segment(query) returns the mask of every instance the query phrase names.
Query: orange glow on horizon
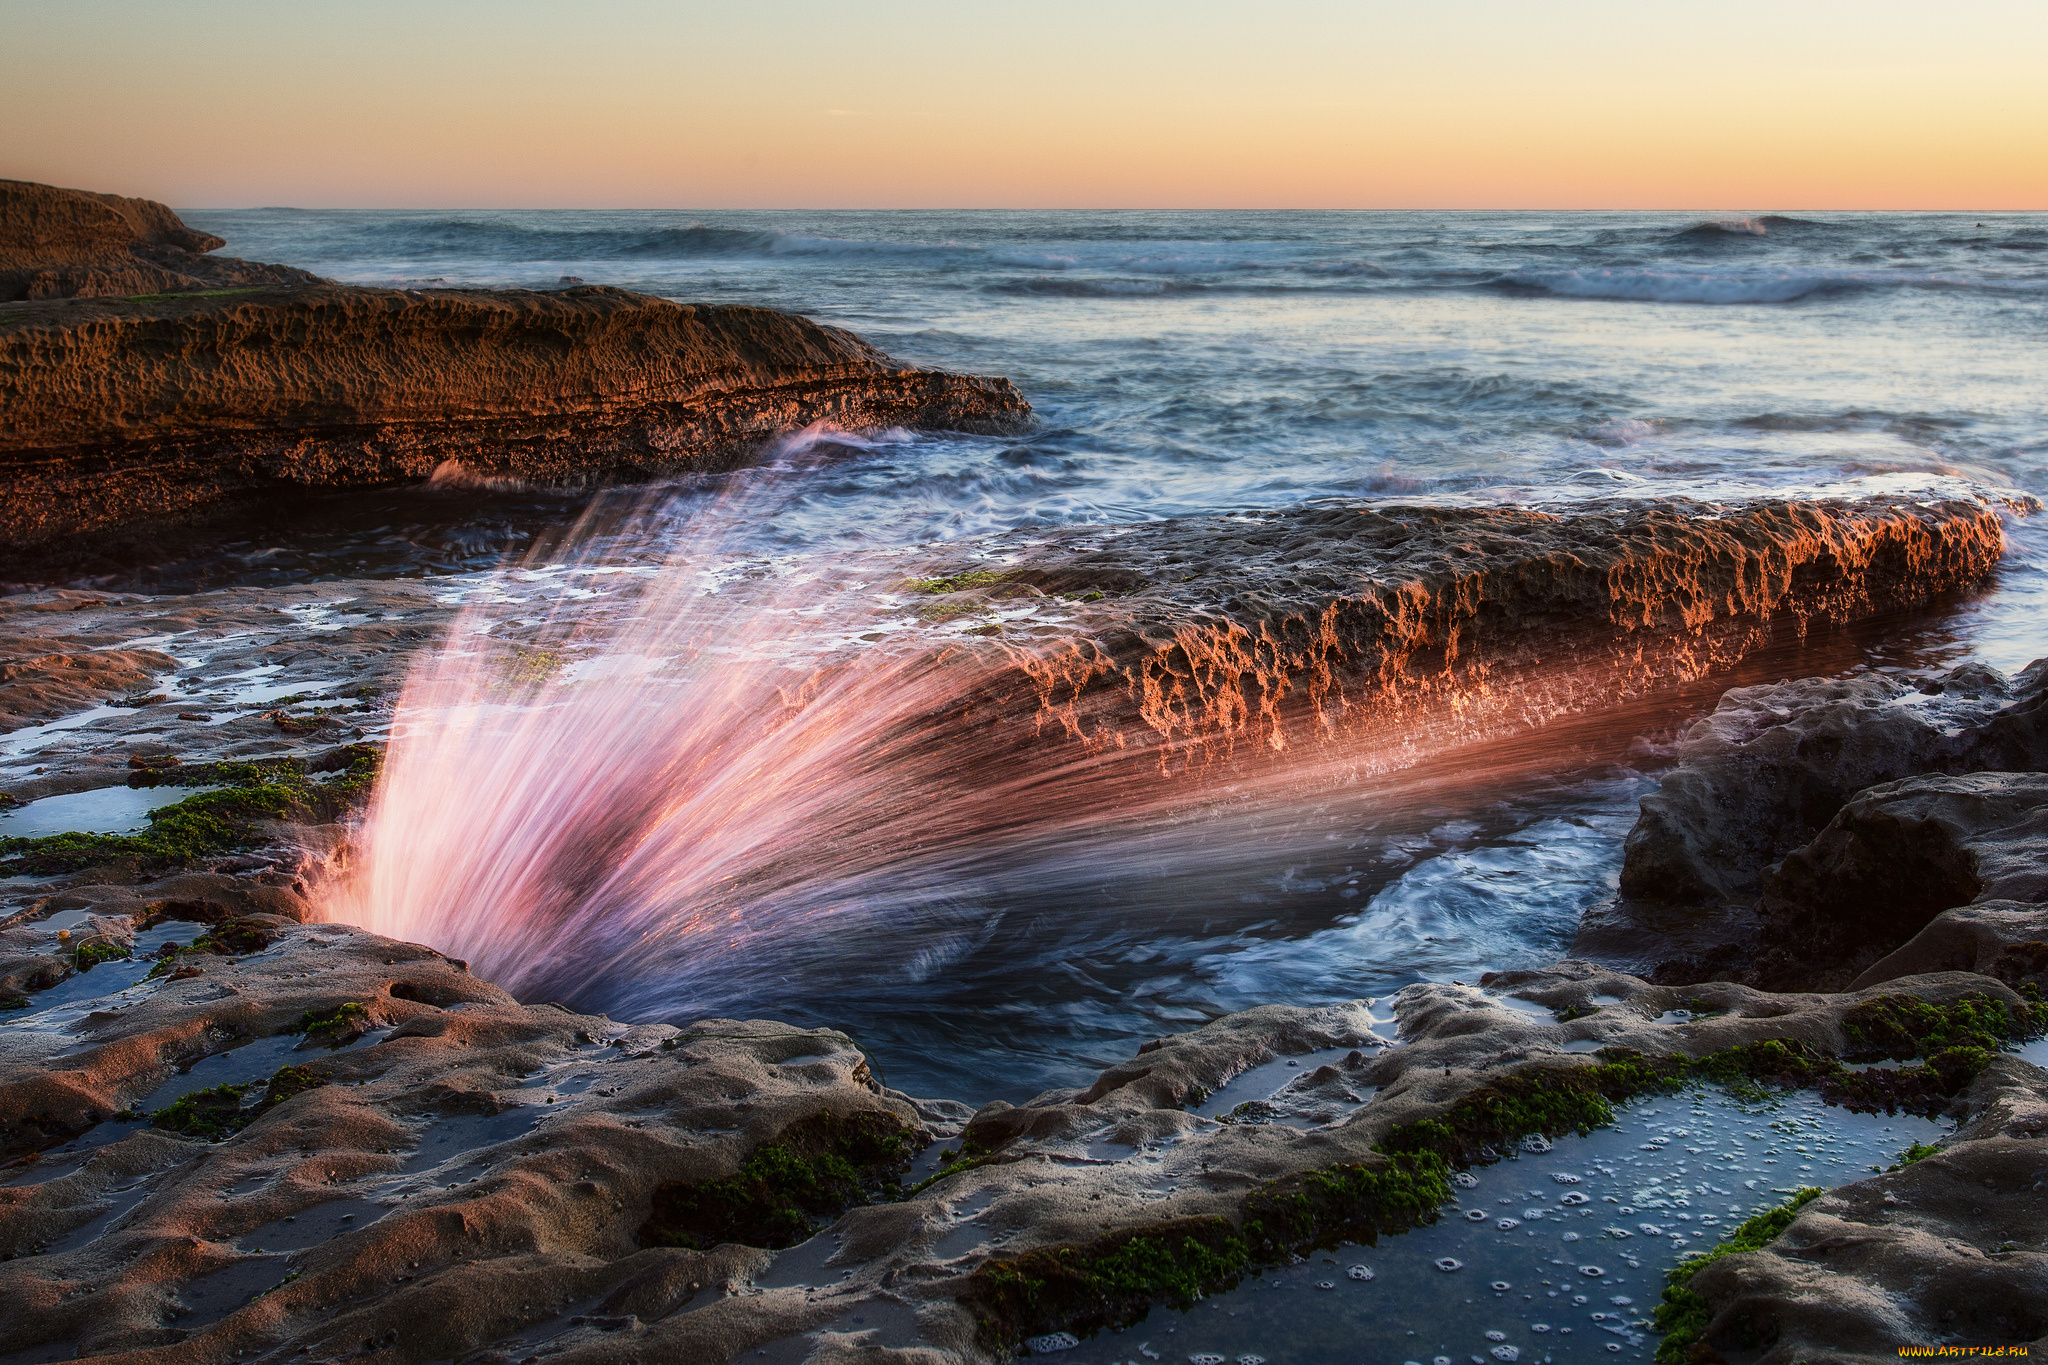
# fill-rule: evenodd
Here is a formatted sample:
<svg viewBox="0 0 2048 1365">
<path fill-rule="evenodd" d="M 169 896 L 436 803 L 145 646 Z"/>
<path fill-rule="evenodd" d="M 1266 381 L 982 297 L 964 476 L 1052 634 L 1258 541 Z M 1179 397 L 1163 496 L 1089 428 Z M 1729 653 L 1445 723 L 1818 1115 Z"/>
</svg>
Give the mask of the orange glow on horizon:
<svg viewBox="0 0 2048 1365">
<path fill-rule="evenodd" d="M 211 0 L 170 8 L 117 0 L 11 5 L 10 41 L 0 59 L 0 175 L 160 197 L 179 206 L 542 207 L 902 207 L 2048 209 L 2048 88 L 2035 63 L 2048 44 L 2048 5 L 1977 2 L 1945 9 L 1939 22 L 1898 3 L 1772 5 L 1730 0 L 1712 13 L 1585 0 L 1532 9 L 1493 0 L 1454 0 L 1413 13 L 1383 5 L 1306 3 L 1256 18 L 1218 4 L 1085 6 L 1052 0 L 1024 22 L 921 2 L 863 12 L 800 0 L 769 0 L 744 14 L 628 0 L 587 8 L 449 3 L 427 14 L 380 2 L 324 10 Z"/>
</svg>

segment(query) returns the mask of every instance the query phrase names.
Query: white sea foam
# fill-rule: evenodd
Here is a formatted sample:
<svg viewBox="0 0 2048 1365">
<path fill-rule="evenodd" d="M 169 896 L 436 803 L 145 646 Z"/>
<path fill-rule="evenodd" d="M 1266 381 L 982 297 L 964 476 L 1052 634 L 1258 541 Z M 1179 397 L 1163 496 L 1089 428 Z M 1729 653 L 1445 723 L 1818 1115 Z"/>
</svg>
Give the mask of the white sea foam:
<svg viewBox="0 0 2048 1365">
<path fill-rule="evenodd" d="M 1587 439 L 1596 443 L 1608 445 L 1631 445 L 1651 438 L 1659 434 L 1656 423 L 1640 419 L 1616 419 L 1591 428 L 1585 434 Z"/>
</svg>

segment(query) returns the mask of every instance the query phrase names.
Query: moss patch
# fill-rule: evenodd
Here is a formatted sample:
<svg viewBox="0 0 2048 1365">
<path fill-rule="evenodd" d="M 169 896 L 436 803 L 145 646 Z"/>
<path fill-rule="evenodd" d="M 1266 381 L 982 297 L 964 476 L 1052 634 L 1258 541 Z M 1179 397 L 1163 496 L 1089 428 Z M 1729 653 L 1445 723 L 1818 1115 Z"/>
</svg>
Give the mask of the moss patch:
<svg viewBox="0 0 2048 1365">
<path fill-rule="evenodd" d="M 1938 1153 L 1940 1149 L 1934 1145 L 1924 1144 L 1915 1141 L 1900 1153 L 1899 1160 L 1886 1168 L 1886 1172 L 1895 1172 Z"/>
<path fill-rule="evenodd" d="M 987 1261 L 974 1272 L 959 1299 L 975 1316 L 981 1341 L 993 1351 L 1011 1350 L 1026 1336 L 1068 1327 L 1086 1331 L 1134 1324 L 1159 1302 L 1185 1307 L 1206 1294 L 1226 1289 L 1247 1274 L 1316 1247 L 1347 1241 L 1374 1243 L 1379 1236 L 1435 1221 L 1438 1209 L 1451 1195 L 1449 1162 L 1432 1152 L 1320 1169 L 1265 1184 L 1246 1196 L 1239 1223 L 1223 1217 L 1188 1218 L 1147 1228 L 1121 1230 L 1085 1244 L 1068 1243 Z"/>
<path fill-rule="evenodd" d="M 297 1095 L 329 1083 L 325 1076 L 302 1064 L 282 1068 L 265 1083 L 263 1095 L 252 1105 L 245 1100 L 255 1083 L 226 1084 L 190 1093 L 151 1115 L 151 1125 L 158 1129 L 208 1141 L 222 1141 L 276 1106 Z"/>
<path fill-rule="evenodd" d="M 556 677 L 566 665 L 567 659 L 559 651 L 536 649 L 514 646 L 499 662 L 499 685 L 515 689 L 541 686 Z"/>
<path fill-rule="evenodd" d="M 330 1047 L 340 1047 L 367 1032 L 375 1023 L 364 1004 L 349 1002 L 325 1013 L 309 1010 L 302 1014 L 298 1027 L 310 1038 L 326 1042 Z"/>
<path fill-rule="evenodd" d="M 102 962 L 127 959 L 133 955 L 127 947 L 112 942 L 90 942 L 80 946 L 74 954 L 74 964 L 80 973 L 89 972 L 92 967 Z"/>
<path fill-rule="evenodd" d="M 1987 995 L 1972 992 L 1948 1006 L 1937 1006 L 1906 994 L 1885 995 L 1856 1006 L 1843 1017 L 1843 1029 L 1850 1046 L 1845 1055 L 1848 1061 L 1905 1060 L 1959 1048 L 1991 1052 L 2008 1043 L 2037 1034 L 2048 1024 L 2048 1013 L 2029 1005 L 2016 1011 Z"/>
<path fill-rule="evenodd" d="M 1395 1154 L 1387 1163 L 1335 1166 L 1272 1182 L 1246 1196 L 1244 1233 L 1261 1260 L 1276 1261 L 1310 1247 L 1351 1240 L 1373 1244 L 1381 1234 L 1401 1232 L 1436 1220 L 1438 1208 L 1451 1197 L 1450 1162 L 1434 1152 Z"/>
<path fill-rule="evenodd" d="M 1188 1219 L 1110 1234 L 1087 1244 L 1064 1244 L 988 1261 L 976 1270 L 959 1299 L 976 1317 L 979 1337 L 993 1349 L 1010 1350 L 1025 1336 L 1062 1327 L 1119 1327 L 1141 1320 L 1155 1303 L 1167 1302 L 1182 1306 L 1235 1282 L 1254 1265 L 1250 1246 L 1229 1220 L 1221 1217 Z"/>
<path fill-rule="evenodd" d="M 1700 1270 L 1724 1256 L 1760 1249 L 1785 1230 L 1803 1207 L 1824 1192 L 1817 1187 L 1802 1188 L 1788 1202 L 1749 1218 L 1710 1250 L 1667 1270 L 1667 1285 L 1654 1315 L 1654 1328 L 1665 1335 L 1654 1357 L 1660 1365 L 1684 1365 L 1695 1342 L 1700 1340 L 1712 1317 L 1710 1304 L 1689 1285 Z"/>
<path fill-rule="evenodd" d="M 135 787 L 221 785 L 224 789 L 202 792 L 151 811 L 149 828 L 135 835 L 68 832 L 42 837 L 0 839 L 0 874 L 59 875 L 131 857 L 155 868 L 186 866 L 202 858 L 221 855 L 252 842 L 258 820 L 331 821 L 366 798 L 375 780 L 379 755 L 367 746 L 351 746 L 338 754 L 340 778 L 317 783 L 308 772 L 291 762 L 213 764 L 144 768 L 133 773 L 128 784 Z"/>
<path fill-rule="evenodd" d="M 237 1131 L 249 1121 L 242 1113 L 244 1093 L 251 1088 L 251 1084 L 225 1084 L 189 1093 L 168 1106 L 152 1113 L 152 1126 L 162 1130 L 209 1141 L 219 1141 Z"/>
<path fill-rule="evenodd" d="M 935 578 L 907 580 L 905 586 L 914 591 L 929 594 L 948 594 L 990 587 L 1011 577 L 1011 573 L 983 570 L 972 570 Z"/>
<path fill-rule="evenodd" d="M 772 1141 L 754 1149 L 736 1175 L 722 1181 L 666 1184 L 655 1192 L 651 1215 L 639 1232 L 640 1245 L 707 1249 L 726 1242 L 777 1249 L 796 1244 L 826 1221 L 853 1206 L 901 1196 L 900 1177 L 918 1150 L 918 1134 L 890 1114 L 869 1111 L 843 1116 L 823 1111 L 789 1126 Z"/>
<path fill-rule="evenodd" d="M 2001 1041 L 2015 1041 L 2040 1031 L 2041 1012 L 2031 1008 L 2015 1013 L 1990 997 L 1975 992 L 1946 1007 L 1927 1006 L 1911 997 L 1889 997 L 1862 1007 L 1866 1040 L 1881 1020 L 1898 1030 L 1886 1035 L 1894 1054 L 1908 1058 L 1932 1051 L 1920 1066 L 1854 1070 L 1796 1040 L 1764 1040 L 1693 1058 L 1676 1055 L 1655 1057 L 1621 1048 L 1601 1049 L 1595 1066 L 1532 1066 L 1498 1079 L 1464 1097 L 1441 1116 L 1397 1127 L 1379 1145 L 1387 1152 L 1434 1152 L 1460 1164 L 1489 1159 L 1492 1147 L 1530 1133 L 1587 1132 L 1613 1122 L 1615 1105 L 1646 1094 L 1675 1091 L 1702 1081 L 1722 1085 L 1742 1099 L 1761 1100 L 1781 1089 L 1815 1089 L 1826 1102 L 1860 1112 L 1939 1113 L 1979 1075 Z M 1897 1001 L 1909 1001 L 1923 1009 L 1903 1011 Z"/>
<path fill-rule="evenodd" d="M 270 944 L 275 935 L 268 928 L 234 917 L 221 919 L 189 945 L 166 944 L 156 952 L 157 961 L 145 979 L 154 979 L 168 974 L 181 965 L 180 959 L 192 956 L 236 956 L 258 951 Z"/>
</svg>

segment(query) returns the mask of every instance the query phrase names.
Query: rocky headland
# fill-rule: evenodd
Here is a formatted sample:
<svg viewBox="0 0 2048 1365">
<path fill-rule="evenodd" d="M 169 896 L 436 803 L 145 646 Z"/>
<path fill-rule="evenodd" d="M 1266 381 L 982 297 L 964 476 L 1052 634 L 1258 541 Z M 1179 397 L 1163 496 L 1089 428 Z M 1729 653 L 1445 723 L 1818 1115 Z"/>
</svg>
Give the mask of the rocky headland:
<svg viewBox="0 0 2048 1365">
<path fill-rule="evenodd" d="M 0 519 L 0 546 L 14 552 L 133 521 L 177 516 L 225 499 L 291 486 L 335 487 L 452 476 L 594 483 L 734 463 L 773 436 L 810 425 L 1006 430 L 1028 419 L 1029 405 L 1006 380 L 906 369 L 847 332 L 765 309 L 693 306 L 597 286 L 551 291 L 363 288 L 331 284 L 294 269 L 212 259 L 218 239 L 185 229 L 163 205 L 8 181 L 0 184 L 0 278 L 17 301 L 0 305 L 0 401 L 10 416 L 0 440 L 0 473 L 11 489 Z"/>
</svg>

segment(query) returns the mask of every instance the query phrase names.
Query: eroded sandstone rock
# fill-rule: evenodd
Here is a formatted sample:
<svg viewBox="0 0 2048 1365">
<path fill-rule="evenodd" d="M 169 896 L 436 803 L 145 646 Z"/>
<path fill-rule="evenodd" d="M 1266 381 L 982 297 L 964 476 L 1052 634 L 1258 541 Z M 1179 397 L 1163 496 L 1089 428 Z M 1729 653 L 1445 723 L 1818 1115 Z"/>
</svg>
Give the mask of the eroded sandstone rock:
<svg viewBox="0 0 2048 1365">
<path fill-rule="evenodd" d="M 80 296 L 132 295 L 236 285 L 312 283 L 318 278 L 305 270 L 209 255 L 226 244 L 223 239 L 188 228 L 169 207 L 151 200 L 68 189 L 22 181 L 0 180 L 0 302 Z"/>
<path fill-rule="evenodd" d="M 145 517 L 164 517 L 241 493 L 285 485 L 331 487 L 450 475 L 575 483 L 734 462 L 769 437 L 814 423 L 1004 431 L 1027 419 L 1030 407 L 1007 381 L 905 369 L 849 334 L 790 315 L 743 307 L 693 307 L 595 285 L 555 293 L 446 289 L 407 291 L 312 284 L 133 300 L 85 298 L 16 305 L 0 316 L 0 399 L 12 416 L 0 445 L 0 470 L 15 491 L 0 522 L 0 543 L 17 548 Z"/>
<path fill-rule="evenodd" d="M 559 291 L 354 288 L 323 281 L 302 270 L 209 257 L 222 240 L 189 230 L 162 204 L 12 181 L 0 182 L 0 301 L 14 301 L 0 313 L 0 472 L 11 492 L 0 514 L 0 546 L 13 551 L 132 520 L 169 518 L 229 497 L 287 485 L 328 487 L 441 477 L 585 483 L 737 460 L 771 436 L 815 424 L 1006 431 L 1028 419 L 1030 407 L 1006 380 L 906 369 L 847 332 L 765 309 L 694 307 L 596 285 Z"/>
<path fill-rule="evenodd" d="M 991 538 L 932 587 L 939 609 L 965 618 L 1038 593 L 1072 603 L 1073 630 L 1061 638 L 1022 640 L 999 625 L 972 628 L 1004 644 L 1006 665 L 980 690 L 977 703 L 1039 712 L 1039 728 L 1159 762 L 1190 754 L 1299 752 L 1324 740 L 1386 727 L 1390 742 L 1414 751 L 1520 728 L 1712 674 L 1767 646 L 1883 610 L 1929 602 L 1988 573 L 2004 546 L 1996 511 L 1981 505 L 1880 499 L 1862 502 L 1758 503 L 1728 509 L 1678 501 L 1623 503 L 1555 514 L 1517 508 L 1404 507 L 1331 502 L 1290 509 Z"/>
</svg>

